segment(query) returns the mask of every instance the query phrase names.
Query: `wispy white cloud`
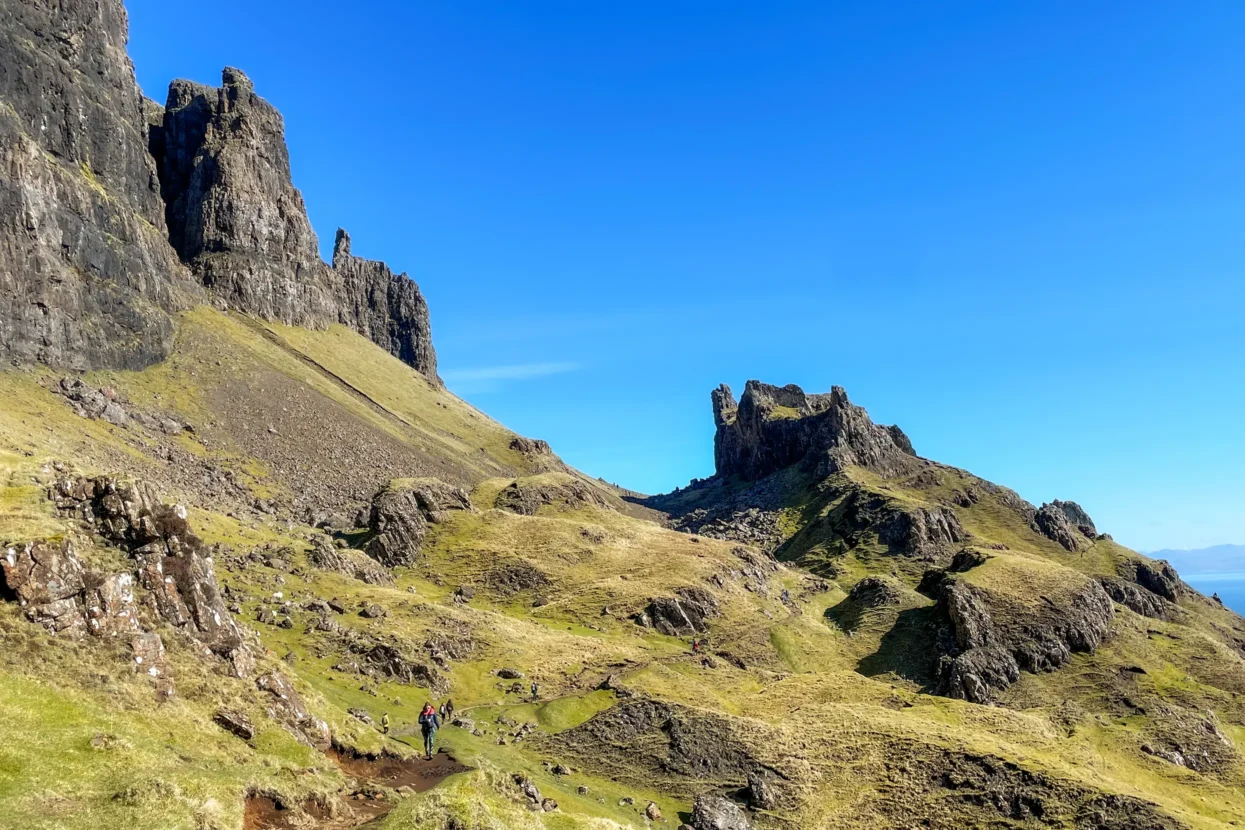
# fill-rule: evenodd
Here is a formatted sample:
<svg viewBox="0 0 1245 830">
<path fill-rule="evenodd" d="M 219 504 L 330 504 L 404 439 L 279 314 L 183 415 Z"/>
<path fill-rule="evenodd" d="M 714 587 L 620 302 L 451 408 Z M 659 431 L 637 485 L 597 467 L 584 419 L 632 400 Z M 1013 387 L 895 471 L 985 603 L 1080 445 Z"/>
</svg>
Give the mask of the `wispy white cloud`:
<svg viewBox="0 0 1245 830">
<path fill-rule="evenodd" d="M 508 383 L 534 380 L 574 371 L 580 368 L 580 364 L 572 362 L 549 362 L 543 363 L 500 365 L 447 370 L 442 373 L 443 379 L 453 390 L 461 394 L 467 394 L 496 391 Z"/>
</svg>

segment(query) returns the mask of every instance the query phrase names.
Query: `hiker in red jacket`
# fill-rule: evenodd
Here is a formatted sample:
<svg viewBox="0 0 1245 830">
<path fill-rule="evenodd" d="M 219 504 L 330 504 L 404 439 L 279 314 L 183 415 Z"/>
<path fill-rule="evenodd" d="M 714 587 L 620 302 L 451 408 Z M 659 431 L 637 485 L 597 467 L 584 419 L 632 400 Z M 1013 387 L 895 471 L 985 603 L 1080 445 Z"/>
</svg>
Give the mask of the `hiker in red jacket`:
<svg viewBox="0 0 1245 830">
<path fill-rule="evenodd" d="M 418 719 L 424 741 L 424 746 L 427 759 L 431 760 L 434 749 L 435 734 L 440 725 L 440 719 L 435 709 L 430 702 L 426 702 Z"/>
</svg>

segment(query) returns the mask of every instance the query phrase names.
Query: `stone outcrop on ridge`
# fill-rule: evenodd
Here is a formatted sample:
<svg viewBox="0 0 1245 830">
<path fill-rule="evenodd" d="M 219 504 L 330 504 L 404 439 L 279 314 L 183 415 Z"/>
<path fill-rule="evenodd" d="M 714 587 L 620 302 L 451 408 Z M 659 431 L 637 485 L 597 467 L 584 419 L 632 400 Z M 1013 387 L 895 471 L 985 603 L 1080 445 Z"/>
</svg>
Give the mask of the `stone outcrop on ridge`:
<svg viewBox="0 0 1245 830">
<path fill-rule="evenodd" d="M 348 236 L 339 230 L 333 265 L 324 264 L 301 195 L 292 182 L 282 118 L 273 106 L 258 96 L 244 72 L 226 67 L 219 89 L 179 79 L 171 83 L 165 108 L 142 97 L 127 53 L 128 17 L 120 0 L 65 0 L 56 4 L 17 3 L 0 22 L 0 207 L 0 359 L 18 364 L 38 362 L 71 369 L 141 368 L 166 358 L 172 345 L 175 312 L 213 297 L 235 310 L 288 324 L 321 328 L 339 322 L 375 342 L 437 384 L 438 380 L 427 305 L 416 283 L 382 264 L 352 256 Z"/>
<path fill-rule="evenodd" d="M 276 109 L 256 93 L 250 79 L 237 68 L 225 68 L 219 89 L 179 79 L 171 84 L 160 125 L 152 128 L 151 149 L 158 163 L 171 244 L 209 290 L 235 310 L 293 325 L 320 327 L 339 322 L 370 339 L 435 382 L 437 374 L 427 306 L 417 285 L 404 275 L 395 275 L 385 264 L 353 256 L 349 234 L 339 229 L 331 267 L 322 261 L 301 194 L 293 185 L 282 117 Z"/>
<path fill-rule="evenodd" d="M 718 476 L 738 476 L 746 480 L 756 480 L 799 462 L 825 476 L 849 466 L 859 466 L 885 476 L 898 475 L 915 468 L 915 453 L 908 438 L 899 428 L 875 425 L 863 409 L 851 403 L 842 387 L 834 387 L 829 394 L 806 394 L 796 385 L 777 387 L 750 379 L 738 403 L 727 385 L 720 385 L 712 394 L 715 427 L 715 463 Z"/>
</svg>

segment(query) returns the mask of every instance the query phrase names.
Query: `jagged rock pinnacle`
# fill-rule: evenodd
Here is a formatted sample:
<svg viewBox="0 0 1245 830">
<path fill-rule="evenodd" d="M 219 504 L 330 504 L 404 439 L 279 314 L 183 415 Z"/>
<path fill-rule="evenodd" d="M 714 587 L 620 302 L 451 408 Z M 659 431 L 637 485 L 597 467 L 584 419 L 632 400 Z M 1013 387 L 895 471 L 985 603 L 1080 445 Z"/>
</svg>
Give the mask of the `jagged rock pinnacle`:
<svg viewBox="0 0 1245 830">
<path fill-rule="evenodd" d="M 738 404 L 727 385 L 720 386 L 711 393 L 715 423 L 715 462 L 718 476 L 734 475 L 753 481 L 796 463 L 803 463 L 825 476 L 852 464 L 889 476 L 912 469 L 915 453 L 908 438 L 898 427 L 874 425 L 863 408 L 851 404 L 843 387 L 834 386 L 829 394 L 807 394 L 796 385 L 778 387 L 750 379 Z"/>
</svg>

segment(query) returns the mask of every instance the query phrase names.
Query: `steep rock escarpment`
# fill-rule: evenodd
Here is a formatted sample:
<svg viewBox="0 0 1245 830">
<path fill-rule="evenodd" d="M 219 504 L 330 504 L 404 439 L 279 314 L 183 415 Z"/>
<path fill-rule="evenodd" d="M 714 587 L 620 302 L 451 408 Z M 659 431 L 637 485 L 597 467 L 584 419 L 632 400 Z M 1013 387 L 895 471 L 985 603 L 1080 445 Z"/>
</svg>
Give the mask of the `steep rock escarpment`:
<svg viewBox="0 0 1245 830">
<path fill-rule="evenodd" d="M 172 82 L 165 108 L 143 98 L 125 50 L 129 21 L 120 0 L 67 0 L 59 3 L 17 3 L 0 18 L 0 260 L 0 360 L 19 363 L 38 362 L 74 369 L 145 367 L 166 357 L 171 347 L 174 325 L 170 313 L 203 300 L 202 285 L 235 310 L 293 325 L 322 327 L 339 322 L 372 340 L 434 382 L 438 381 L 427 306 L 417 285 L 403 274 L 395 275 L 383 264 L 351 256 L 348 236 L 340 232 L 332 267 L 322 262 L 301 195 L 292 183 L 282 117 L 237 69 L 225 69 L 220 89 L 184 81 Z"/>
<path fill-rule="evenodd" d="M 738 404 L 726 384 L 712 391 L 715 426 L 715 463 L 718 476 L 736 475 L 746 480 L 757 480 L 800 461 L 821 475 L 828 475 L 849 466 L 859 466 L 885 476 L 897 475 L 917 467 L 913 445 L 899 427 L 874 425 L 863 408 L 851 404 L 843 388 L 835 386 L 829 394 L 806 394 L 796 385 L 780 387 L 749 380 Z"/>
<path fill-rule="evenodd" d="M 210 291 L 236 310 L 293 325 L 317 327 L 340 323 L 364 335 L 435 382 L 437 374 L 427 306 L 417 285 L 405 275 L 396 275 L 384 264 L 352 256 L 349 235 L 339 230 L 331 268 L 323 263 L 301 194 L 293 185 L 282 117 L 272 105 L 257 95 L 249 78 L 237 69 L 225 68 L 220 89 L 181 80 L 172 82 L 160 124 L 152 129 L 151 152 L 156 157 L 172 246 Z"/>
<path fill-rule="evenodd" d="M 939 692 L 976 703 L 987 703 L 1019 679 L 1021 670 L 1032 673 L 1052 671 L 1066 664 L 1074 652 L 1093 652 L 1106 637 L 1114 617 L 1113 603 L 1098 582 L 1085 578 L 1056 596 L 1042 595 L 1040 605 L 1024 604 L 1011 597 L 980 587 L 948 573 L 929 577 L 922 587 L 931 586 L 938 600 L 938 612 L 946 624 L 940 640 Z"/>
<path fill-rule="evenodd" d="M 375 495 L 370 509 L 369 528 L 373 535 L 366 547 L 366 553 L 382 565 L 393 567 L 413 565 L 422 551 L 424 541 L 429 525 L 443 523 L 448 517 L 448 511 L 455 510 L 468 511 L 472 509 L 468 494 L 464 491 L 434 479 L 394 481 Z"/>
<path fill-rule="evenodd" d="M 76 369 L 107 367 L 137 368 L 162 359 L 171 348 L 173 324 L 168 312 L 180 306 L 182 292 L 195 286 L 168 244 L 155 164 L 149 155 L 146 109 L 125 51 L 129 21 L 120 0 L 63 0 L 57 3 L 25 2 L 6 4 L 0 23 L 0 359 L 7 362 L 39 362 Z"/>
<path fill-rule="evenodd" d="M 396 275 L 382 262 L 364 259 L 351 254 L 351 239 L 344 229 L 339 229 L 336 238 L 332 266 L 337 285 L 337 310 L 339 322 L 351 327 L 432 380 L 436 379 L 436 356 L 432 341 L 428 307 L 418 286 L 404 274 Z"/>
</svg>

